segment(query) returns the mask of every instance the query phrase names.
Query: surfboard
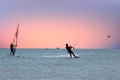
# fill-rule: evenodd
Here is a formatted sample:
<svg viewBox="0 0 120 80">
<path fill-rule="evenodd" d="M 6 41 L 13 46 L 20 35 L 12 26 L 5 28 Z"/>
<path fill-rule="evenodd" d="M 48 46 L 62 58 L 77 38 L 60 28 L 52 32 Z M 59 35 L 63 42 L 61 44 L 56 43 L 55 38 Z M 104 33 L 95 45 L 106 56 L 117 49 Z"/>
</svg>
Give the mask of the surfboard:
<svg viewBox="0 0 120 80">
<path fill-rule="evenodd" d="M 76 56 L 75 58 L 80 58 L 80 56 Z"/>
</svg>

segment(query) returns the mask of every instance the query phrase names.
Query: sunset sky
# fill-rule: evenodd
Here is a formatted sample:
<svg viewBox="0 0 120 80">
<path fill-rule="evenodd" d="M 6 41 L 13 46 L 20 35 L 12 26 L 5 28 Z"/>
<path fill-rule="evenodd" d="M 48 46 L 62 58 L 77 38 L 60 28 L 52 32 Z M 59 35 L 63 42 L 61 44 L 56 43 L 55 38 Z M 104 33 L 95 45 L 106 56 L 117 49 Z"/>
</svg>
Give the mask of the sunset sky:
<svg viewBox="0 0 120 80">
<path fill-rule="evenodd" d="M 0 0 L 0 48 L 9 48 L 9 46 L 13 39 L 16 31 L 17 25 L 20 24 L 19 30 L 18 41 L 18 48 L 57 48 L 57 47 L 61 48 L 65 48 L 65 44 L 67 43 L 75 47 L 75 48 L 90 49 L 104 49 L 108 48 L 116 49 L 120 49 L 120 1 L 118 0 Z M 108 35 L 112 36 L 109 39 Z"/>
</svg>

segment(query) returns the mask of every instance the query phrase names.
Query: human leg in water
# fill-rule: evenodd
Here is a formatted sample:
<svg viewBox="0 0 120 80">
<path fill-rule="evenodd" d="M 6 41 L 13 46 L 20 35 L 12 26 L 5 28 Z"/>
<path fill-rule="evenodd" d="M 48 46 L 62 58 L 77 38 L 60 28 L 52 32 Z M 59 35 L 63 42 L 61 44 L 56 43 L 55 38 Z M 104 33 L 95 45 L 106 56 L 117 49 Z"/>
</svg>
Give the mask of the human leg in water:
<svg viewBox="0 0 120 80">
<path fill-rule="evenodd" d="M 75 58 L 79 58 L 80 57 L 76 56 L 72 51 L 72 53 Z"/>
</svg>

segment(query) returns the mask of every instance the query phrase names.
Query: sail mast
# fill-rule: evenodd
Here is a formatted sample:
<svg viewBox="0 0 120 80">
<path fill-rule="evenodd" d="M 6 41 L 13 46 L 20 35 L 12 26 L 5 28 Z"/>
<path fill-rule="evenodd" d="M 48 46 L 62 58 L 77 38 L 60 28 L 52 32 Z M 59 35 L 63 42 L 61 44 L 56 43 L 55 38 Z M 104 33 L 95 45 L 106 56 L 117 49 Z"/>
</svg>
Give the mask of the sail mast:
<svg viewBox="0 0 120 80">
<path fill-rule="evenodd" d="M 18 24 L 15 34 L 13 41 L 13 44 L 17 47 L 18 35 L 19 28 L 19 24 Z"/>
<path fill-rule="evenodd" d="M 18 35 L 19 28 L 19 24 L 18 23 L 17 29 L 15 35 L 16 40 L 16 44 L 15 44 L 17 48 Z"/>
</svg>

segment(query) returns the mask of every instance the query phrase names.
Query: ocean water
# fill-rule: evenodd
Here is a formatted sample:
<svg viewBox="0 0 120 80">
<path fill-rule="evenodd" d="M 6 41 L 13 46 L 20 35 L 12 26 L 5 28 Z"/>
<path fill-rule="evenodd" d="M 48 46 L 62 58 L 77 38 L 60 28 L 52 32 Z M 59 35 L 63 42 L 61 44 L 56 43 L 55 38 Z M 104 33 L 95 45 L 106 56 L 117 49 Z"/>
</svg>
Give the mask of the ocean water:
<svg viewBox="0 0 120 80">
<path fill-rule="evenodd" d="M 0 80 L 120 80 L 120 49 L 74 49 L 73 51 L 75 54 L 80 56 L 80 58 L 69 58 L 69 55 L 66 50 L 62 49 L 17 49 L 16 55 L 14 56 L 9 56 L 10 49 L 0 49 Z"/>
</svg>

